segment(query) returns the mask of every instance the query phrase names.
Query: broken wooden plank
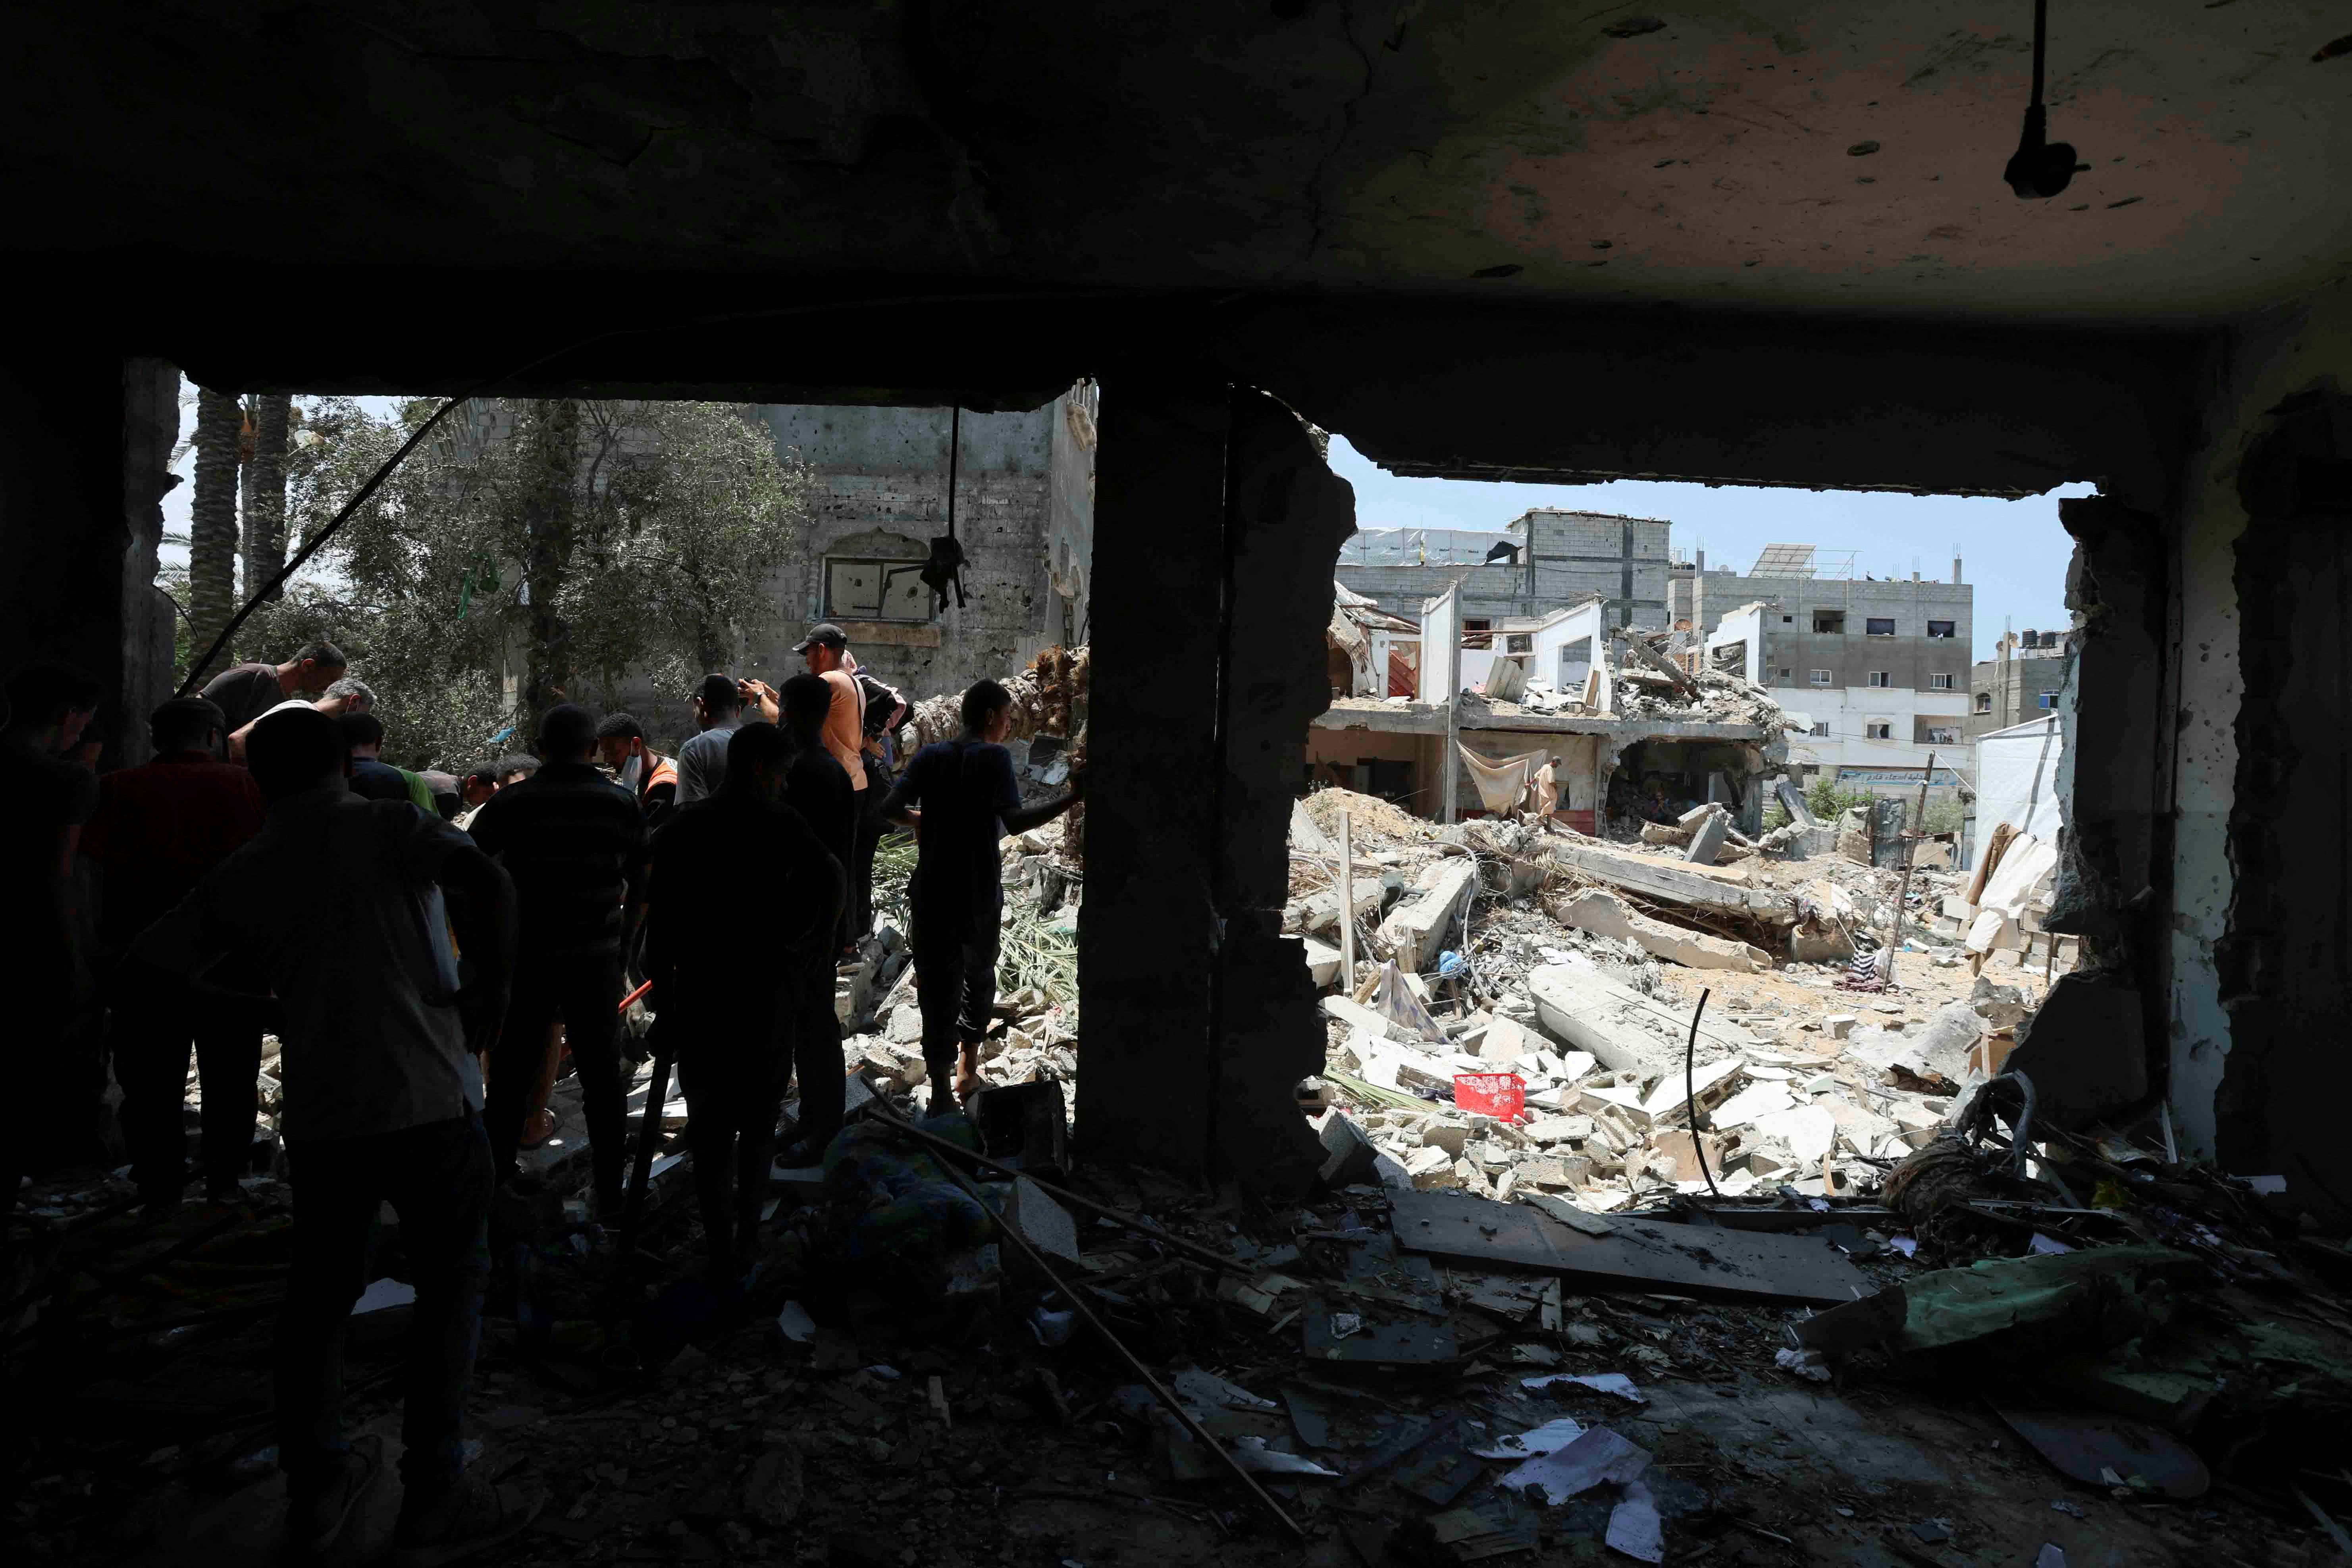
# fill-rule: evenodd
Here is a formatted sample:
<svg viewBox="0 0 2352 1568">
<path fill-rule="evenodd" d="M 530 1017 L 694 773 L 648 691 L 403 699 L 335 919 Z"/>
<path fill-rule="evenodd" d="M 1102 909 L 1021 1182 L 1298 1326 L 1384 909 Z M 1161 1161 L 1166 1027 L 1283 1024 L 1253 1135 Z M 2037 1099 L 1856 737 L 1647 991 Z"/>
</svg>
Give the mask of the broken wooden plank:
<svg viewBox="0 0 2352 1568">
<path fill-rule="evenodd" d="M 1868 1291 L 1869 1282 L 1844 1256 L 1818 1238 L 1615 1219 L 1607 1237 L 1585 1236 L 1525 1205 L 1492 1202 L 1456 1193 L 1397 1191 L 1392 1195 L 1393 1226 L 1401 1247 L 1409 1251 L 1483 1267 L 1513 1267 L 1561 1275 L 1590 1288 L 1612 1288 L 1723 1298 L 1824 1305 L 1850 1302 Z"/>
</svg>

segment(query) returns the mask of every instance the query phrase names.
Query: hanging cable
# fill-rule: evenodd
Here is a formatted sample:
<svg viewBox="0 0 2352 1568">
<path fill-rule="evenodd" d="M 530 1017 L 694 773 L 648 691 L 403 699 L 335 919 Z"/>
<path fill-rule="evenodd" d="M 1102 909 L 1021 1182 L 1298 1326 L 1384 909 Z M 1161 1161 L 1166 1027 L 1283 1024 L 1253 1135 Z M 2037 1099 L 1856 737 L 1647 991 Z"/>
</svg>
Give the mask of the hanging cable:
<svg viewBox="0 0 2352 1568">
<path fill-rule="evenodd" d="M 2047 143 L 2046 110 L 2044 102 L 2047 0 L 2035 0 L 2031 100 L 2025 113 L 2021 142 L 2004 170 L 2004 177 L 2015 195 L 2023 199 L 2048 199 L 2064 191 L 2074 174 L 2089 166 L 2076 163 L 2076 151 L 2069 142 Z"/>
<path fill-rule="evenodd" d="M 500 384 L 512 382 L 570 353 L 611 340 L 653 333 L 672 333 L 716 326 L 824 313 L 940 305 L 982 304 L 1116 297 L 1112 290 L 1042 291 L 907 296 L 777 307 L 709 314 L 671 322 L 610 329 L 574 339 L 502 374 L 482 379 L 446 401 L 371 476 L 357 493 L 257 591 L 250 596 L 195 662 L 174 695 L 186 697 L 253 612 L 318 552 L 377 489 L 405 458 L 455 408 Z M 953 456 L 950 452 L 950 545 L 953 546 Z M 960 575 L 955 580 L 959 605 L 964 601 Z M 955 568 L 960 571 L 962 556 L 957 548 Z"/>
<path fill-rule="evenodd" d="M 946 508 L 947 534 L 932 539 L 930 552 L 919 574 L 933 593 L 932 614 L 945 610 L 951 586 L 957 608 L 964 607 L 967 599 L 961 575 L 965 561 L 956 532 L 957 492 L 960 470 L 960 431 L 961 404 L 951 405 Z"/>
</svg>

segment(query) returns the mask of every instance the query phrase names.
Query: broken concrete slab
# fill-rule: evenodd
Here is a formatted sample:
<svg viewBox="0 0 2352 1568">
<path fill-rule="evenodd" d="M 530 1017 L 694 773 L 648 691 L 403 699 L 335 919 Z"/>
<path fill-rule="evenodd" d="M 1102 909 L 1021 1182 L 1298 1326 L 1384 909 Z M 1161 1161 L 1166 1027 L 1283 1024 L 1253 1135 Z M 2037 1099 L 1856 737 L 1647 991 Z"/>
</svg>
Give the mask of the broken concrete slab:
<svg viewBox="0 0 2352 1568">
<path fill-rule="evenodd" d="M 1590 1116 L 1570 1115 L 1540 1119 L 1520 1130 L 1524 1136 L 1540 1146 L 1568 1142 L 1580 1142 L 1592 1137 L 1594 1122 Z"/>
<path fill-rule="evenodd" d="M 1793 925 L 1798 918 L 1794 900 L 1783 893 L 1748 887 L 1727 873 L 1709 875 L 1645 858 L 1612 853 L 1580 844 L 1556 845 L 1548 852 L 1556 864 L 1601 882 L 1639 893 L 1647 899 L 1752 920 L 1776 927 Z"/>
<path fill-rule="evenodd" d="M 1727 1131 L 1746 1125 L 1763 1116 L 1790 1109 L 1796 1103 L 1785 1083 L 1767 1081 L 1754 1084 L 1739 1091 L 1709 1114 L 1708 1120 L 1717 1130 Z"/>
<path fill-rule="evenodd" d="M 1681 1070 L 1691 1018 L 1690 1010 L 1657 1000 L 1614 981 L 1589 962 L 1544 965 L 1528 973 L 1527 984 L 1543 1027 L 1556 1038 L 1593 1057 L 1604 1068 L 1655 1078 Z M 1711 1059 L 1762 1047 L 1764 1043 L 1741 1026 L 1706 1017 L 1698 1026 L 1698 1051 Z"/>
<path fill-rule="evenodd" d="M 1728 839 L 1730 826 L 1728 815 L 1718 808 L 1711 808 L 1702 821 L 1692 825 L 1693 836 L 1685 858 L 1687 861 L 1699 865 L 1713 865 Z"/>
<path fill-rule="evenodd" d="M 1802 1167 L 1817 1168 L 1822 1157 L 1832 1151 L 1837 1132 L 1837 1123 L 1829 1110 L 1809 1104 L 1759 1116 L 1753 1124 L 1759 1136 L 1786 1145 Z"/>
<path fill-rule="evenodd" d="M 1703 1151 L 1707 1169 L 1720 1173 L 1722 1162 L 1721 1139 L 1712 1133 L 1696 1133 L 1686 1129 L 1672 1129 L 1654 1133 L 1649 1145 L 1651 1152 L 1672 1165 L 1671 1180 L 1677 1182 L 1702 1182 L 1706 1177 L 1697 1162 L 1697 1152 Z"/>
<path fill-rule="evenodd" d="M 1396 1194 L 1392 1219 L 1399 1245 L 1408 1251 L 1477 1265 L 1516 1267 L 1559 1274 L 1593 1287 L 1820 1304 L 1852 1302 L 1867 1282 L 1844 1256 L 1811 1238 L 1654 1222 L 1613 1220 L 1608 1236 L 1587 1236 L 1525 1205 L 1482 1202 L 1455 1193 Z"/>
<path fill-rule="evenodd" d="M 1370 1179 L 1375 1171 L 1379 1152 L 1360 1128 L 1344 1113 L 1335 1110 L 1327 1117 L 1319 1136 L 1328 1156 L 1318 1173 L 1327 1186 L 1341 1186 Z"/>
<path fill-rule="evenodd" d="M 1673 925 L 1641 914 L 1616 896 L 1598 889 L 1589 889 L 1550 901 L 1548 910 L 1559 923 L 1606 937 L 1633 942 L 1657 957 L 1688 967 L 1758 973 L 1770 967 L 1770 957 L 1760 948 Z"/>
<path fill-rule="evenodd" d="M 1845 1054 L 1849 1059 L 1888 1072 L 1898 1069 L 1916 1079 L 1941 1082 L 1957 1089 L 1970 1079 L 1969 1055 L 1983 1036 L 1983 1021 L 1969 1003 L 1955 1002 L 1939 1010 L 1922 1030 L 1862 1029 L 1848 1037 Z"/>
<path fill-rule="evenodd" d="M 1654 1120 L 1685 1114 L 1693 1098 L 1704 1106 L 1714 1090 L 1731 1085 L 1747 1070 L 1745 1061 L 1732 1058 L 1697 1065 L 1687 1073 L 1669 1073 L 1639 1106 L 1643 1112 Z"/>
<path fill-rule="evenodd" d="M 1475 859 L 1451 858 L 1433 863 L 1417 880 L 1420 895 L 1391 912 L 1379 928 L 1379 935 L 1390 943 L 1399 967 L 1413 973 L 1433 967 L 1460 913 L 1477 888 L 1478 878 Z"/>
<path fill-rule="evenodd" d="M 1311 938 L 1302 938 L 1305 959 L 1310 977 L 1318 987 L 1333 984 L 1339 980 L 1342 963 L 1342 954 L 1339 949 Z"/>
<path fill-rule="evenodd" d="M 1516 1019 L 1506 1016 L 1496 1018 L 1489 1023 L 1476 1047 L 1475 1055 L 1489 1061 L 1509 1063 L 1537 1048 L 1539 1042 Z"/>
</svg>

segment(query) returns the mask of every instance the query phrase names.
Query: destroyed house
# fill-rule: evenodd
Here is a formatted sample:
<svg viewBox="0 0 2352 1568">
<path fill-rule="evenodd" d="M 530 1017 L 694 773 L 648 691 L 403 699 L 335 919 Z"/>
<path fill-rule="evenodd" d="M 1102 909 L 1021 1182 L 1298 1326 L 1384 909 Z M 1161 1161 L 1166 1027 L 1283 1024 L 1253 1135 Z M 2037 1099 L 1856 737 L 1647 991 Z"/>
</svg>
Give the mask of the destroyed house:
<svg viewBox="0 0 2352 1568">
<path fill-rule="evenodd" d="M 2033 72 L 2028 6 L 1798 3 L 1769 17 L 1717 3 L 1651 18 L 1506 8 L 1434 18 L 1272 5 L 1218 22 L 1102 6 L 719 15 L 621 1 L 509 23 L 459 8 L 175 10 L 164 26 L 110 4 L 32 6 L 16 17 L 21 49 L 47 65 L 0 113 L 18 149 L 6 255 L 45 306 L 0 352 L 5 658 L 64 656 L 102 675 L 108 765 L 143 758 L 142 718 L 169 689 L 172 616 L 152 590 L 183 372 L 211 389 L 709 398 L 794 405 L 1024 413 L 1098 375 L 1087 893 L 1079 935 L 1090 1045 L 1078 1135 L 1185 1173 L 1300 1190 L 1320 1160 L 1295 1099 L 1326 1047 L 1297 945 L 1277 935 L 1285 824 L 1329 696 L 1327 582 L 1360 519 L 1303 420 L 1398 474 L 1581 484 L 1618 478 L 2010 497 L 2095 483 L 2063 506 L 2075 624 L 2054 925 L 2079 934 L 2086 961 L 2042 1009 L 2033 1037 L 2170 1116 L 2184 1151 L 2339 1216 L 2326 1096 L 2347 993 L 2347 495 L 2352 230 L 2330 191 L 2351 119 L 2347 51 L 2324 17 L 2259 7 L 2053 9 L 2046 126 L 2017 141 Z M 1563 560 L 1601 575 L 1610 629 L 1664 617 L 1668 552 L 1638 524 L 1605 520 Z M 1445 568 L 1494 591 L 1450 628 L 1556 607 L 1518 584 L 1548 568 L 1539 537 L 1521 563 Z M 987 615 L 1044 587 L 995 590 Z"/>
</svg>

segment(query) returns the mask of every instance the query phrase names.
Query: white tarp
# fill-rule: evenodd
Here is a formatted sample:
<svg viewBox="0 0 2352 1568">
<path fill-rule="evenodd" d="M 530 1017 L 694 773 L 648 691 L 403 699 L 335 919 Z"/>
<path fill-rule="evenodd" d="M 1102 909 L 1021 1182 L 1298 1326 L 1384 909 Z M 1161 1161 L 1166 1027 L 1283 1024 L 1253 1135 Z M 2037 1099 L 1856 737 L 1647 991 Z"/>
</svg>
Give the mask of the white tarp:
<svg viewBox="0 0 2352 1568">
<path fill-rule="evenodd" d="M 1988 733 L 1976 741 L 1976 844 L 1989 845 L 1994 827 L 2005 822 L 2018 832 L 2054 845 L 2062 823 L 2056 787 L 2062 742 L 2056 714 Z"/>
</svg>

